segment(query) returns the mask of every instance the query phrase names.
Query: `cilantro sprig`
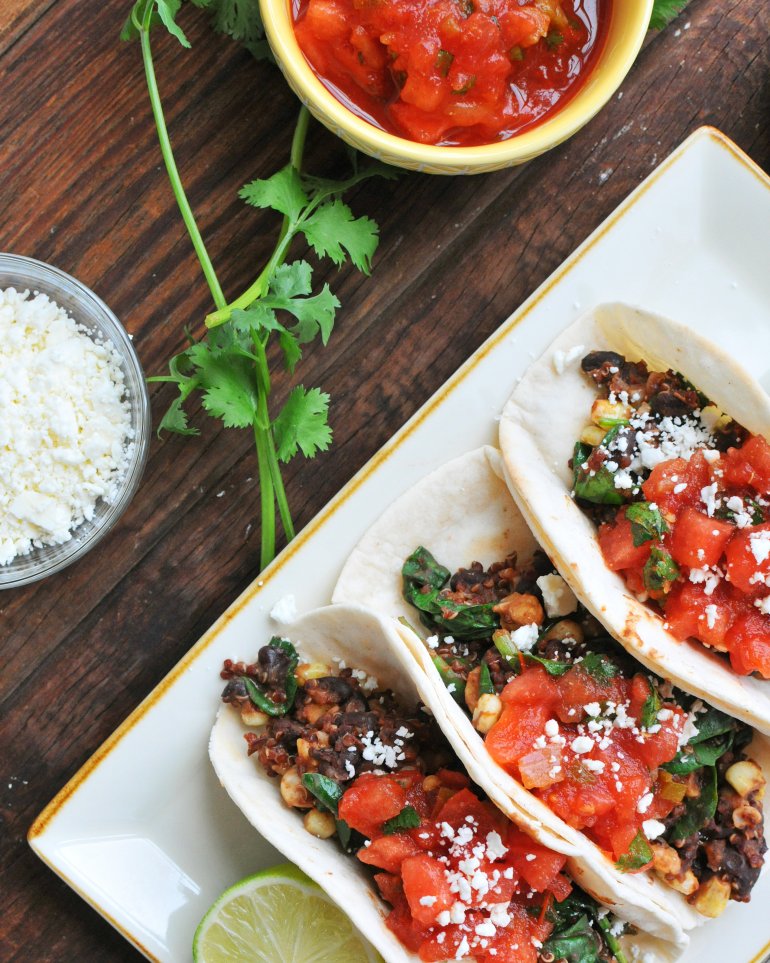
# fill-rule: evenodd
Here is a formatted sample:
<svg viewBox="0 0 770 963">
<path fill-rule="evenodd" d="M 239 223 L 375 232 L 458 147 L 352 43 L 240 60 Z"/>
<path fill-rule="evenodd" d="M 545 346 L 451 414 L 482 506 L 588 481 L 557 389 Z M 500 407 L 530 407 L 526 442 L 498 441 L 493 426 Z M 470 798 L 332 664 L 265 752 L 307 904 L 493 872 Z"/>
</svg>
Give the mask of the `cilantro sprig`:
<svg viewBox="0 0 770 963">
<path fill-rule="evenodd" d="M 227 427 L 253 431 L 259 472 L 261 527 L 261 567 L 265 567 L 276 554 L 276 509 L 288 541 L 295 533 L 280 466 L 300 454 L 309 459 L 330 446 L 333 434 L 328 422 L 329 395 L 317 387 L 294 386 L 279 411 L 270 404 L 273 379 L 267 360 L 270 341 L 278 342 L 286 374 L 293 375 L 306 346 L 315 341 L 327 345 L 340 303 L 327 284 L 318 289 L 313 285 L 313 267 L 307 260 L 287 260 L 294 240 L 302 238 L 319 260 L 327 259 L 338 267 L 348 262 L 367 276 L 379 241 L 377 224 L 368 217 L 356 217 L 341 196 L 370 176 L 395 177 L 395 171 L 376 161 L 360 169 L 354 156 L 352 174 L 342 181 L 315 177 L 302 171 L 309 113 L 302 107 L 293 136 L 289 163 L 270 177 L 249 182 L 239 194 L 252 207 L 277 211 L 283 219 L 273 252 L 254 282 L 231 302 L 225 297 L 183 187 L 168 134 L 153 63 L 150 34 L 157 25 L 165 28 L 184 48 L 191 46 L 177 19 L 183 0 L 137 0 L 120 36 L 140 41 L 147 85 L 161 151 L 175 198 L 211 293 L 214 310 L 207 315 L 203 332 L 169 362 L 169 374 L 147 380 L 173 383 L 178 392 L 158 428 L 190 436 L 199 432 L 189 424 L 184 404 L 197 393 L 206 412 Z M 257 57 L 269 56 L 256 0 L 191 0 L 211 14 L 215 28 L 242 43 Z"/>
<path fill-rule="evenodd" d="M 652 29 L 662 30 L 683 11 L 688 4 L 690 0 L 654 0 L 650 23 Z"/>
</svg>

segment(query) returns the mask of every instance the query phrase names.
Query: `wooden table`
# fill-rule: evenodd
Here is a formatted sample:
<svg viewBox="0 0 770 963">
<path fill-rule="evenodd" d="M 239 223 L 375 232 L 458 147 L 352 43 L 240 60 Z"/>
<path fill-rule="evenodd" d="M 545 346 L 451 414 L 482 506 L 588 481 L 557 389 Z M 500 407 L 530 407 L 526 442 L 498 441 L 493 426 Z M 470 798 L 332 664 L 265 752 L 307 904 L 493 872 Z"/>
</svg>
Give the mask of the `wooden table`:
<svg viewBox="0 0 770 963">
<path fill-rule="evenodd" d="M 290 501 L 300 528 L 474 350 L 675 146 L 702 123 L 721 128 L 766 169 L 770 165 L 770 9 L 767 0 L 695 0 L 665 33 L 651 37 L 621 91 L 589 126 L 563 146 L 526 166 L 467 180 L 405 174 L 398 182 L 369 181 L 350 198 L 354 209 L 379 221 L 382 240 L 371 281 L 353 272 L 327 272 L 343 307 L 330 345 L 310 350 L 301 364 L 302 380 L 332 393 L 335 445 L 313 463 L 292 462 L 286 477 Z M 32 854 L 24 838 L 34 816 L 258 572 L 256 461 L 248 432 L 223 431 L 197 411 L 200 438 L 154 438 L 144 484 L 116 531 L 83 561 L 42 583 L 0 594 L 2 869 L 3 912 L 0 927 L 0 957 L 6 962 L 135 960 L 138 954 Z M 129 3 L 115 1 L 3 0 L 0 14 L 0 249 L 33 256 L 72 272 L 108 302 L 129 330 L 147 373 L 160 373 L 183 344 L 183 326 L 197 326 L 210 306 L 208 292 L 176 210 L 160 159 L 137 47 L 117 42 Z M 275 215 L 248 210 L 235 196 L 240 185 L 257 176 L 267 176 L 286 163 L 297 104 L 274 66 L 256 62 L 232 42 L 212 34 L 200 10 L 182 13 L 194 50 L 188 51 L 159 33 L 155 48 L 161 90 L 183 178 L 226 291 L 235 296 L 246 286 L 271 249 L 278 226 Z M 342 161 L 338 141 L 317 126 L 312 131 L 307 155 L 316 171 L 333 171 Z M 173 396 L 168 386 L 151 386 L 156 423 Z M 278 378 L 277 397 L 285 397 L 286 381 Z"/>
</svg>

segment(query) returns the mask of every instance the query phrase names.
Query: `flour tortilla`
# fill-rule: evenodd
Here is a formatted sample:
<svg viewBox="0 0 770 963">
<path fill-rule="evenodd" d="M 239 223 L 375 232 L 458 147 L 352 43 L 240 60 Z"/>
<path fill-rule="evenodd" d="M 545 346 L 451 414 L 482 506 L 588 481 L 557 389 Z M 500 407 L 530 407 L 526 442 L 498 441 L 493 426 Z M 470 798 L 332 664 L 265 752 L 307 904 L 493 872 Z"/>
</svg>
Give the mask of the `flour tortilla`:
<svg viewBox="0 0 770 963">
<path fill-rule="evenodd" d="M 616 914 L 647 931 L 636 936 L 624 938 L 624 942 L 652 950 L 661 962 L 676 959 L 687 939 L 676 921 L 663 915 L 644 891 L 637 897 L 583 865 L 581 855 L 584 838 L 568 841 L 552 831 L 505 793 L 489 775 L 487 763 L 479 761 L 445 717 L 446 708 L 429 677 L 418 672 L 413 659 L 391 620 L 356 605 L 333 605 L 308 613 L 286 628 L 283 636 L 294 642 L 304 660 L 330 663 L 335 657 L 376 677 L 380 685 L 391 688 L 408 706 L 421 701 L 433 711 L 469 776 L 515 824 L 545 845 L 568 856 L 570 868 L 582 886 L 602 899 Z M 419 963 L 417 956 L 405 949 L 385 925 L 388 907 L 380 900 L 368 869 L 352 856 L 341 853 L 334 840 L 319 840 L 305 831 L 300 816 L 283 805 L 277 779 L 267 776 L 254 758 L 247 757 L 243 735 L 247 730 L 236 711 L 224 704 L 220 709 L 210 738 L 209 755 L 221 784 L 257 831 L 322 887 L 389 963 Z M 248 658 L 252 653 L 235 653 Z M 635 884 L 640 877 L 628 877 Z"/>
<path fill-rule="evenodd" d="M 602 305 L 567 328 L 526 372 L 505 407 L 500 425 L 500 442 L 510 487 L 518 504 L 543 546 L 573 591 L 637 660 L 690 692 L 770 735 L 770 682 L 735 674 L 726 659 L 695 641 L 679 642 L 664 628 L 664 619 L 639 601 L 627 590 L 621 577 L 606 567 L 597 541 L 595 528 L 570 497 L 572 479 L 568 464 L 577 438 L 586 424 L 597 391 L 580 369 L 580 359 L 591 350 L 614 350 L 634 361 L 644 359 L 653 370 L 677 369 L 718 406 L 751 431 L 770 439 L 770 398 L 752 377 L 719 348 L 680 323 L 621 304 Z M 558 374 L 567 356 L 572 359 Z"/>
<path fill-rule="evenodd" d="M 332 596 L 335 602 L 358 601 L 394 618 L 404 618 L 413 626 L 419 621 L 416 611 L 402 599 L 401 568 L 406 557 L 419 545 L 423 545 L 450 571 L 476 560 L 486 565 L 501 560 L 513 550 L 518 552 L 520 562 L 527 562 L 538 545 L 517 508 L 504 481 L 504 467 L 500 453 L 489 445 L 456 458 L 425 478 L 391 505 L 362 538 L 344 567 Z M 582 834 L 567 825 L 491 759 L 480 736 L 445 687 L 420 638 L 409 627 L 399 624 L 397 630 L 417 663 L 420 675 L 431 684 L 428 703 L 453 746 L 459 737 L 487 776 L 477 780 L 500 807 L 510 806 L 509 815 L 533 833 L 545 833 L 550 841 L 557 837 L 563 844 L 545 843 L 570 856 L 569 870 L 577 882 L 620 916 L 661 937 L 679 943 L 685 941 L 684 931 L 702 923 L 704 919 L 678 894 L 649 874 L 621 874 L 604 854 Z"/>
</svg>

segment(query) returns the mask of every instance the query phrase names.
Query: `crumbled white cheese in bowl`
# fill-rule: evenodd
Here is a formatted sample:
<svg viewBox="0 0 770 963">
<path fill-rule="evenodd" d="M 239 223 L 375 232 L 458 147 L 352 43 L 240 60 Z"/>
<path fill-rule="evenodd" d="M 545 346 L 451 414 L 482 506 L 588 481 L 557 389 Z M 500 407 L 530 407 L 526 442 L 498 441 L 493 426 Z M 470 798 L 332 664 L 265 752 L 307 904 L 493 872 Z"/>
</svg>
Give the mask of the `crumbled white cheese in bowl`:
<svg viewBox="0 0 770 963">
<path fill-rule="evenodd" d="M 0 588 L 14 587 L 37 580 L 75 561 L 105 535 L 123 512 L 138 486 L 147 456 L 150 430 L 149 400 L 143 373 L 127 333 L 106 305 L 82 284 L 55 268 L 24 257 L 0 253 Z"/>
</svg>

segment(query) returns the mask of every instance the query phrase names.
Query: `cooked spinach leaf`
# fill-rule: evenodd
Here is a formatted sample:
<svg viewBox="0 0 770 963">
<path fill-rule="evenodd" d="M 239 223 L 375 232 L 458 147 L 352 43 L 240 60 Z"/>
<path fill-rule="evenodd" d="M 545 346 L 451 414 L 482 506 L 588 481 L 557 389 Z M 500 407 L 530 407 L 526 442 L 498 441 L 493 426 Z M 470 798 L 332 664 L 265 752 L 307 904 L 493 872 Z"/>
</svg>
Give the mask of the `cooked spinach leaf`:
<svg viewBox="0 0 770 963">
<path fill-rule="evenodd" d="M 464 698 L 465 694 L 466 682 L 464 678 L 453 670 L 442 656 L 434 654 L 431 657 L 434 665 L 438 671 L 443 683 L 455 700 L 461 707 L 465 708 L 465 702 Z"/>
<path fill-rule="evenodd" d="M 385 821 L 382 828 L 385 835 L 390 835 L 396 832 L 407 829 L 416 828 L 420 827 L 420 817 L 416 810 L 410 805 L 406 805 L 397 815 Z"/>
<path fill-rule="evenodd" d="M 450 571 L 439 564 L 425 547 L 419 547 L 407 559 L 402 568 L 403 598 L 420 612 L 421 621 L 430 629 L 450 634 L 457 639 L 472 639 L 488 637 L 499 625 L 499 617 L 492 611 L 496 603 L 464 604 L 441 596 L 442 591 L 447 587 L 450 577 Z"/>
<path fill-rule="evenodd" d="M 584 443 L 578 442 L 575 446 L 573 454 L 573 490 L 576 498 L 599 504 L 610 504 L 621 505 L 625 500 L 623 493 L 615 487 L 614 476 L 604 465 L 592 473 L 584 466 L 593 449 Z M 617 433 L 618 428 L 613 428 L 602 441 L 603 446 L 613 433 Z"/>
<path fill-rule="evenodd" d="M 736 719 L 712 707 L 708 707 L 705 712 L 696 716 L 694 723 L 698 731 L 696 735 L 690 740 L 690 744 L 697 744 L 711 739 L 715 736 L 723 734 L 737 729 L 740 724 Z"/>
<path fill-rule="evenodd" d="M 685 839 L 697 832 L 712 819 L 716 811 L 718 796 L 716 767 L 712 765 L 704 768 L 702 779 L 701 792 L 697 797 L 688 797 L 685 806 L 685 812 L 666 835 L 668 841 L 673 841 Z"/>
<path fill-rule="evenodd" d="M 686 775 L 705 766 L 713 766 L 719 758 L 732 748 L 734 740 L 734 732 L 727 732 L 700 743 L 692 742 L 678 752 L 675 758 L 661 767 L 673 775 Z"/>
<path fill-rule="evenodd" d="M 616 863 L 617 868 L 623 872 L 631 872 L 642 869 L 652 860 L 653 854 L 646 838 L 641 830 L 636 835 L 632 841 L 627 852 L 618 859 Z"/>
<path fill-rule="evenodd" d="M 271 716 L 281 716 L 287 714 L 293 705 L 297 690 L 297 683 L 295 671 L 299 661 L 299 657 L 292 643 L 285 639 L 273 637 L 268 644 L 272 648 L 280 648 L 288 657 L 286 675 L 283 686 L 286 697 L 284 702 L 277 702 L 268 696 L 261 685 L 250 677 L 241 676 L 250 699 L 261 711 Z"/>
<path fill-rule="evenodd" d="M 344 793 L 343 787 L 334 779 L 316 772 L 303 774 L 302 781 L 304 786 L 316 799 L 323 810 L 328 810 L 336 816 L 338 815 L 338 805 Z"/>
<path fill-rule="evenodd" d="M 479 690 L 480 694 L 495 694 L 495 689 L 492 680 L 488 664 L 482 661 L 479 682 Z"/>
<path fill-rule="evenodd" d="M 580 917 L 564 930 L 555 933 L 543 944 L 542 953 L 555 960 L 564 960 L 570 963 L 603 963 L 607 959 L 602 953 L 602 938 L 593 926 L 592 921 L 587 915 Z"/>
<path fill-rule="evenodd" d="M 581 890 L 573 889 L 569 896 L 561 902 L 554 902 L 548 907 L 547 918 L 554 926 L 553 932 L 544 945 L 542 953 L 551 955 L 557 959 L 565 959 L 573 963 L 605 963 L 607 956 L 601 953 L 602 941 L 615 956 L 616 963 L 628 963 L 610 929 L 611 923 L 614 919 L 610 914 L 600 915 L 600 908 L 594 900 Z"/>
<path fill-rule="evenodd" d="M 638 502 L 629 506 L 626 510 L 626 518 L 630 521 L 634 547 L 638 547 L 647 541 L 660 539 L 669 531 L 669 527 L 661 512 L 648 502 Z"/>
</svg>

